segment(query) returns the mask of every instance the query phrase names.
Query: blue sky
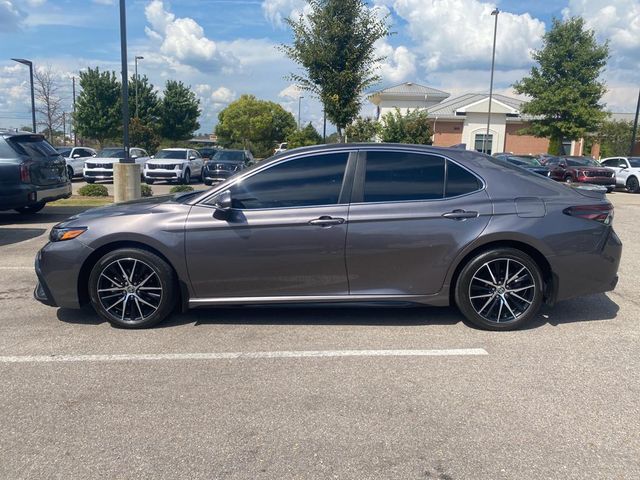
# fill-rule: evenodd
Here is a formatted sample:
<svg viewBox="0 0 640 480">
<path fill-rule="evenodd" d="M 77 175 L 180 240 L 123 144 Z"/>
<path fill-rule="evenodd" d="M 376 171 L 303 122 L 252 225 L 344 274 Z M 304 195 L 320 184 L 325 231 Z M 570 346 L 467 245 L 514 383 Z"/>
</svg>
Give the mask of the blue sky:
<svg viewBox="0 0 640 480">
<path fill-rule="evenodd" d="M 502 10 L 499 19 L 496 65 L 496 90 L 512 96 L 511 84 L 526 74 L 531 65 L 530 52 L 540 46 L 540 39 L 555 17 L 582 15 L 601 40 L 610 39 L 612 57 L 604 77 L 609 88 L 605 101 L 611 111 L 633 111 L 640 82 L 640 0 L 504 0 L 496 2 L 477 0 L 371 0 L 368 4 L 382 15 L 388 14 L 396 34 L 376 47 L 388 59 L 379 67 L 383 78 L 380 88 L 406 81 L 421 83 L 455 94 L 488 91 L 493 21 L 490 13 L 496 5 Z M 297 115 L 297 89 L 284 78 L 297 68 L 276 49 L 279 44 L 290 41 L 290 34 L 281 19 L 304 12 L 305 0 L 127 0 L 129 56 L 144 55 L 138 67 L 159 88 L 169 79 L 179 79 L 190 85 L 201 99 L 203 111 L 201 122 L 203 131 L 211 131 L 222 108 L 245 92 L 278 102 Z M 38 67 L 51 66 L 59 78 L 67 107 L 71 109 L 71 78 L 84 68 L 95 65 L 120 72 L 119 13 L 117 0 L 0 0 L 0 126 L 20 126 L 28 123 L 29 105 L 27 68 L 9 61 L 11 57 L 30 58 Z M 304 94 L 302 118 L 320 127 L 321 109 L 316 100 Z M 372 113 L 372 107 L 365 103 L 363 114 Z"/>
</svg>

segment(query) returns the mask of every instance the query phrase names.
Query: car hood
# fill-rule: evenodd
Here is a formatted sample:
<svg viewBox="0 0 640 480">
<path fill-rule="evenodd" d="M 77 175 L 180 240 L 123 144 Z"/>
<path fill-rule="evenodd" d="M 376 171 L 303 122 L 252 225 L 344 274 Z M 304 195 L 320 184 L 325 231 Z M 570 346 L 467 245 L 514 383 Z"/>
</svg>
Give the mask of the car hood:
<svg viewBox="0 0 640 480">
<path fill-rule="evenodd" d="M 105 163 L 107 164 L 112 163 L 116 163 L 120 161 L 120 158 L 102 157 L 93 157 L 85 160 L 86 162 L 95 163 Z"/>
<path fill-rule="evenodd" d="M 571 169 L 575 170 L 592 172 L 595 173 L 607 174 L 611 174 L 613 170 L 605 167 L 600 167 L 584 166 L 586 167 L 574 166 L 576 167 L 571 167 Z"/>
<path fill-rule="evenodd" d="M 151 159 L 146 162 L 146 164 L 154 165 L 175 164 L 187 163 L 187 159 L 172 159 L 166 158 L 164 159 Z"/>
<path fill-rule="evenodd" d="M 151 209 L 156 206 L 167 203 L 172 203 L 175 199 L 175 195 L 165 195 L 161 196 L 157 196 L 126 202 L 118 203 L 90 209 L 69 218 L 64 224 L 72 222 L 76 223 L 96 218 L 109 217 L 142 213 Z"/>
</svg>

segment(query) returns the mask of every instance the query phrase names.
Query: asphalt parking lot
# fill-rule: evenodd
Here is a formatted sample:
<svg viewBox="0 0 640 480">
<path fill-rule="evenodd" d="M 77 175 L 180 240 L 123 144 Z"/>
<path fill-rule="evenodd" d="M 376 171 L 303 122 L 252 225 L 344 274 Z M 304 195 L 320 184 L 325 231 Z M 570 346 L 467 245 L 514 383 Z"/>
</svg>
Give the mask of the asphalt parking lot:
<svg viewBox="0 0 640 480">
<path fill-rule="evenodd" d="M 110 327 L 90 312 L 53 309 L 32 301 L 34 253 L 45 243 L 49 227 L 77 210 L 52 206 L 31 217 L 0 212 L 0 466 L 0 478 L 223 479 L 344 478 L 350 479 L 407 478 L 440 479 L 640 479 L 640 221 L 640 196 L 618 192 L 609 196 L 616 207 L 614 225 L 625 246 L 617 291 L 568 301 L 543 309 L 537 321 L 527 330 L 501 333 L 480 331 L 466 326 L 455 308 L 251 308 L 198 310 L 177 316 L 157 329 L 130 332 Z"/>
</svg>

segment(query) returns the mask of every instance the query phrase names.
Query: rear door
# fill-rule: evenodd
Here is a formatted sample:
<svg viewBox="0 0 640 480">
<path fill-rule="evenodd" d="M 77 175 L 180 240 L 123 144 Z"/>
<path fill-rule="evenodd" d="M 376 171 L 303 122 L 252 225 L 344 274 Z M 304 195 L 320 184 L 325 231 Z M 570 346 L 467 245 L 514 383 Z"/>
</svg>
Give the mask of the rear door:
<svg viewBox="0 0 640 480">
<path fill-rule="evenodd" d="M 68 181 L 66 165 L 65 159 L 40 135 L 30 134 L 32 135 L 18 135 L 7 138 L 7 143 L 12 146 L 24 162 L 28 163 L 31 183 L 41 186 L 57 185 Z"/>
<path fill-rule="evenodd" d="M 415 152 L 376 149 L 360 153 L 350 209 L 346 251 L 347 268 L 351 295 L 428 295 L 440 292 L 446 274 L 453 260 L 462 248 L 479 236 L 488 223 L 493 210 L 491 202 L 484 189 L 482 180 L 460 165 L 440 155 Z"/>
</svg>

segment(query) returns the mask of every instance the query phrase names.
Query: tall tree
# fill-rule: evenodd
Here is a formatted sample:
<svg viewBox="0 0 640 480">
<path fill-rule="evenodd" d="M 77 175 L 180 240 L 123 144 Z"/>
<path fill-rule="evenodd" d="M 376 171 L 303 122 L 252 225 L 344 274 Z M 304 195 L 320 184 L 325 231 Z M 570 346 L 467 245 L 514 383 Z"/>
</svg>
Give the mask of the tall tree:
<svg viewBox="0 0 640 480">
<path fill-rule="evenodd" d="M 416 110 L 410 111 L 403 115 L 397 107 L 394 112 L 390 112 L 383 116 L 383 122 L 381 136 L 383 142 L 388 143 L 423 144 L 430 145 L 432 142 L 432 133 L 426 110 Z"/>
<path fill-rule="evenodd" d="M 376 12 L 368 7 L 364 0 L 308 0 L 308 14 L 297 19 L 287 19 L 287 23 L 291 27 L 294 39 L 292 45 L 282 45 L 283 51 L 304 69 L 305 74 L 291 74 L 289 78 L 304 90 L 312 92 L 319 97 L 324 106 L 327 117 L 337 128 L 340 138 L 345 127 L 353 121 L 360 111 L 364 91 L 379 81 L 380 77 L 377 73 L 377 64 L 384 59 L 376 56 L 374 42 L 390 35 L 390 30 L 386 18 L 380 18 Z"/>
<path fill-rule="evenodd" d="M 358 117 L 355 121 L 346 127 L 345 132 L 347 141 L 352 142 L 371 142 L 377 139 L 381 132 L 382 126 L 380 122 L 372 118 L 368 118 Z"/>
<path fill-rule="evenodd" d="M 160 124 L 161 108 L 161 101 L 153 85 L 149 81 L 146 75 L 137 79 L 133 75 L 129 81 L 129 109 L 131 118 L 136 118 L 136 111 L 142 125 L 152 128 L 159 128 Z M 136 96 L 138 97 L 136 103 Z"/>
<path fill-rule="evenodd" d="M 81 91 L 76 101 L 75 129 L 78 135 L 83 137 L 96 139 L 102 148 L 106 140 L 116 138 L 121 130 L 121 84 L 117 80 L 115 72 L 101 72 L 97 67 L 80 73 L 80 83 Z"/>
<path fill-rule="evenodd" d="M 322 143 L 323 139 L 311 122 L 305 127 L 295 131 L 288 136 L 287 141 L 288 142 L 287 149 L 295 148 L 299 147 L 317 145 Z"/>
<path fill-rule="evenodd" d="M 543 48 L 533 53 L 533 59 L 538 63 L 531 68 L 530 75 L 515 83 L 514 88 L 517 93 L 528 95 L 532 99 L 523 105 L 522 112 L 535 117 L 527 131 L 539 137 L 550 137 L 553 145 L 561 145 L 563 139 L 576 140 L 591 132 L 596 132 L 599 126 L 606 116 L 601 100 L 606 88 L 600 77 L 608 58 L 608 43 L 599 44 L 593 31 L 586 29 L 584 20 L 578 16 L 564 21 L 554 19 L 552 28 L 543 36 Z"/>
<path fill-rule="evenodd" d="M 633 123 L 629 121 L 619 120 L 606 120 L 601 125 L 595 139 L 600 142 L 601 148 L 600 153 L 602 157 L 619 156 L 627 156 L 632 139 Z"/>
<path fill-rule="evenodd" d="M 193 91 L 192 91 L 180 81 L 169 80 L 166 84 L 161 103 L 161 125 L 160 130 L 162 136 L 172 141 L 186 140 L 192 137 L 196 130 L 200 128 L 198 120 L 201 113 L 199 105 L 199 100 Z"/>
<path fill-rule="evenodd" d="M 43 126 L 51 144 L 53 142 L 54 131 L 58 130 L 62 125 L 62 118 L 63 114 L 62 107 L 62 99 L 60 95 L 60 86 L 50 65 L 46 67 L 34 70 L 34 89 L 36 101 L 36 111 L 39 115 L 40 119 L 39 124 Z"/>
<path fill-rule="evenodd" d="M 246 148 L 252 150 L 255 156 L 264 157 L 271 154 L 275 144 L 285 141 L 290 134 L 296 129 L 296 122 L 292 114 L 283 109 L 279 104 L 273 102 L 260 100 L 252 95 L 243 95 L 220 112 L 218 116 L 219 122 L 216 128 L 216 134 L 220 143 L 226 147 Z"/>
</svg>

